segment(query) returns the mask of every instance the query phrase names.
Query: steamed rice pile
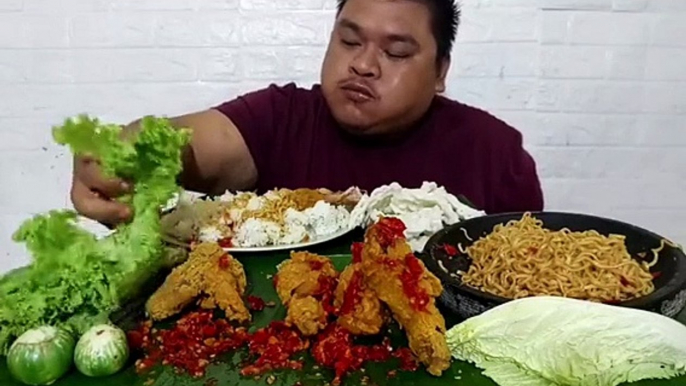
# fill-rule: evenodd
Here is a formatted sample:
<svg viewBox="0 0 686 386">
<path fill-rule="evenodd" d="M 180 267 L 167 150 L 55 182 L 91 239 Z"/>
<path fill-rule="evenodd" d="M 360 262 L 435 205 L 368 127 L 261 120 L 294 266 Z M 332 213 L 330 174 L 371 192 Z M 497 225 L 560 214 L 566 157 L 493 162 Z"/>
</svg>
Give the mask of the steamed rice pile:
<svg viewBox="0 0 686 386">
<path fill-rule="evenodd" d="M 214 199 L 217 204 L 218 211 L 200 227 L 198 239 L 205 242 L 216 242 L 228 239 L 233 247 L 260 247 L 276 245 L 288 245 L 314 241 L 348 229 L 350 225 L 350 213 L 345 207 L 333 205 L 326 201 L 324 193 L 314 190 L 304 189 L 294 190 L 280 189 L 268 192 L 261 196 L 251 192 L 226 193 Z"/>
</svg>

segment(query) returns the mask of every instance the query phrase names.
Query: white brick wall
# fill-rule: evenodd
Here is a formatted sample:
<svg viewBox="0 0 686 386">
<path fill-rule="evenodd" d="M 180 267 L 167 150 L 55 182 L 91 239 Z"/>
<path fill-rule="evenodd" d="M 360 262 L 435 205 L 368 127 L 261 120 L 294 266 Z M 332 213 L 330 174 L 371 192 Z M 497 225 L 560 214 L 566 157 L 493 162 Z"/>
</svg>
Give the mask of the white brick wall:
<svg viewBox="0 0 686 386">
<path fill-rule="evenodd" d="M 449 95 L 492 111 L 524 132 L 529 149 L 537 156 L 549 209 L 591 212 L 630 221 L 686 243 L 686 0 L 463 0 L 463 18 L 448 90 Z M 0 177 L 0 272 L 27 262 L 23 249 L 9 240 L 19 223 L 33 213 L 70 205 L 67 199 L 71 164 L 69 156 L 50 142 L 50 126 L 82 111 L 124 123 L 145 114 L 177 114 L 204 108 L 271 82 L 301 81 L 305 85 L 316 81 L 336 2 L 332 0 L 1 0 L 0 5 Z"/>
</svg>

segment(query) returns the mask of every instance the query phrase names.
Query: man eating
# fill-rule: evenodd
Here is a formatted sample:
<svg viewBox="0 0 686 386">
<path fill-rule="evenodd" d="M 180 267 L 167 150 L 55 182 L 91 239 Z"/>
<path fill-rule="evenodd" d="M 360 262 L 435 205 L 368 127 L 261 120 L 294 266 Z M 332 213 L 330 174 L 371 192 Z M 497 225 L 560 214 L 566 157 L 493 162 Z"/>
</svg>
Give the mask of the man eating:
<svg viewBox="0 0 686 386">
<path fill-rule="evenodd" d="M 192 128 L 192 140 L 184 155 L 184 170 L 180 179 L 185 188 L 217 195 L 227 190 L 255 190 L 263 192 L 275 188 L 325 188 L 339 191 L 355 185 L 367 191 L 394 181 L 408 187 L 419 187 L 423 181 L 432 181 L 445 187 L 450 193 L 463 196 L 487 213 L 542 210 L 543 196 L 534 161 L 523 146 L 520 132 L 486 112 L 442 96 L 451 59 L 451 52 L 459 21 L 459 12 L 454 0 L 339 0 L 335 23 L 322 65 L 320 83 L 305 89 L 294 84 L 272 85 L 198 112 L 172 118 L 173 126 Z M 71 195 L 75 209 L 83 215 L 106 224 L 115 224 L 130 219 L 131 209 L 111 199 L 132 188 L 124 182 L 102 179 L 97 160 L 87 157 L 76 157 Z M 135 131 L 138 125 L 135 121 L 125 129 Z"/>
</svg>

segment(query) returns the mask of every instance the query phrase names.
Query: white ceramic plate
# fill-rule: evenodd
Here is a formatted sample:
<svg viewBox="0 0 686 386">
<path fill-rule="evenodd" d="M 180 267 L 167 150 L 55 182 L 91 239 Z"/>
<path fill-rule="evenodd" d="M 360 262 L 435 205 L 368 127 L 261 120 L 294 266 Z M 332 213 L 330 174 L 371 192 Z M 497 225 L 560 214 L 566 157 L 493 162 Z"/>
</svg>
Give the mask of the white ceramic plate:
<svg viewBox="0 0 686 386">
<path fill-rule="evenodd" d="M 349 229 L 345 229 L 319 239 L 303 243 L 294 244 L 274 245 L 259 247 L 240 247 L 222 248 L 228 252 L 272 252 L 295 249 L 304 248 L 324 243 L 344 236 L 351 232 L 354 228 Z"/>
<path fill-rule="evenodd" d="M 344 236 L 351 232 L 354 228 L 344 229 L 324 237 L 314 240 L 302 243 L 293 244 L 273 245 L 257 247 L 238 247 L 222 248 L 228 252 L 247 252 L 251 253 L 264 252 L 272 252 L 295 249 L 305 248 L 327 242 Z M 205 194 L 192 191 L 184 191 L 184 195 L 192 201 L 199 199 L 206 196 Z M 167 211 L 174 209 L 177 204 L 179 199 L 179 195 L 175 195 L 165 206 L 162 210 Z M 168 238 L 166 242 L 172 242 Z"/>
</svg>

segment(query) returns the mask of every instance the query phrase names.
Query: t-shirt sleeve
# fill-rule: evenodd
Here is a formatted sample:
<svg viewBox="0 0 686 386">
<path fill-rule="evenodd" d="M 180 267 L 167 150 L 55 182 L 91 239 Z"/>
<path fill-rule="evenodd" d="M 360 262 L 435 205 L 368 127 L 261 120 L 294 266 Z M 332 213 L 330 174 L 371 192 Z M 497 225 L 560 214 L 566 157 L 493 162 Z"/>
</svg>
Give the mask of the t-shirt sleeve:
<svg viewBox="0 0 686 386">
<path fill-rule="evenodd" d="M 267 172 L 270 164 L 269 157 L 273 143 L 278 140 L 279 128 L 287 125 L 290 118 L 290 107 L 296 87 L 292 83 L 282 87 L 273 84 L 266 88 L 248 93 L 214 107 L 218 111 L 225 115 L 234 123 L 244 140 L 256 166 L 259 175 Z"/>
<path fill-rule="evenodd" d="M 542 189 L 537 170 L 536 163 L 532 156 L 523 146 L 522 135 L 517 133 L 515 140 L 510 142 L 509 149 L 504 153 L 508 156 L 503 164 L 501 186 L 502 188 L 496 196 L 496 204 L 498 212 L 510 212 L 541 211 L 544 207 L 544 201 Z"/>
</svg>

